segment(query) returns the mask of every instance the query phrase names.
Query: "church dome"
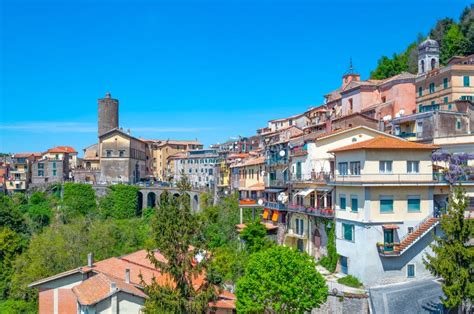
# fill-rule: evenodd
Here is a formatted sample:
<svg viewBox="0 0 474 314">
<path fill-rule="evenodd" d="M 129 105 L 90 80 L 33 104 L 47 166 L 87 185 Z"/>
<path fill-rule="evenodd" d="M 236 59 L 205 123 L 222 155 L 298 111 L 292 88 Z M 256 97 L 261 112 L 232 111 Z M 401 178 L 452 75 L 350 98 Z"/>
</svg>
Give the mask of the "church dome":
<svg viewBox="0 0 474 314">
<path fill-rule="evenodd" d="M 424 50 L 428 48 L 428 49 L 430 48 L 439 49 L 439 45 L 437 41 L 432 39 L 428 37 L 427 39 L 422 42 L 418 45 L 418 50 Z"/>
</svg>

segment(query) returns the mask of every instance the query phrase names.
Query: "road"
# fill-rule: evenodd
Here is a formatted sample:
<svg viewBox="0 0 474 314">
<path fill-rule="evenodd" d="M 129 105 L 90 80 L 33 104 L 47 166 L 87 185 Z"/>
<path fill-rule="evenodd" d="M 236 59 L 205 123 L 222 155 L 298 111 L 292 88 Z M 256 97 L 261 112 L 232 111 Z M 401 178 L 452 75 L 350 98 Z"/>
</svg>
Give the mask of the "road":
<svg viewBox="0 0 474 314">
<path fill-rule="evenodd" d="M 416 281 L 370 289 L 370 296 L 374 312 L 374 313 L 379 314 L 426 313 L 442 313 L 441 308 L 441 303 L 439 297 L 443 295 L 440 284 L 438 282 L 431 280 L 426 280 L 422 281 Z"/>
</svg>

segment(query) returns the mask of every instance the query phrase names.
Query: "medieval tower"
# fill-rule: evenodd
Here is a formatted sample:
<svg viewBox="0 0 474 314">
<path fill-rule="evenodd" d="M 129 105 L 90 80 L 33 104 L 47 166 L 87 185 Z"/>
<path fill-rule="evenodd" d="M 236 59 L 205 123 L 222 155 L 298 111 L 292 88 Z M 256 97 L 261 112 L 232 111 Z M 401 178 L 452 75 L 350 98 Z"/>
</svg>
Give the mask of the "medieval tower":
<svg viewBox="0 0 474 314">
<path fill-rule="evenodd" d="M 107 92 L 104 98 L 98 99 L 98 135 L 99 137 L 103 134 L 113 129 L 118 128 L 119 124 L 119 100 L 111 98 L 111 93 Z"/>
</svg>

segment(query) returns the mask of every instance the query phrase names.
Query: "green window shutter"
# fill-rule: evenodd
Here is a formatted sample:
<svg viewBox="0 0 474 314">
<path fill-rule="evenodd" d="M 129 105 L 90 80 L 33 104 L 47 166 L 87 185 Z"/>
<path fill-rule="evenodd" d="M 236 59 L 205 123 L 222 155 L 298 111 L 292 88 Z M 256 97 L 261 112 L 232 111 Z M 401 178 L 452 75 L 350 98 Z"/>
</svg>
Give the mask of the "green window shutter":
<svg viewBox="0 0 474 314">
<path fill-rule="evenodd" d="M 341 210 L 345 210 L 346 208 L 346 200 L 345 196 L 341 196 L 340 199 L 340 208 Z"/>
<path fill-rule="evenodd" d="M 470 85 L 470 77 L 468 76 L 464 76 L 463 80 L 464 86 L 465 87 L 469 87 Z"/>
<path fill-rule="evenodd" d="M 408 211 L 411 212 L 416 212 L 420 211 L 421 206 L 420 205 L 421 202 L 419 198 L 410 198 L 412 199 L 408 199 Z"/>
<path fill-rule="evenodd" d="M 384 213 L 393 212 L 393 199 L 384 199 L 380 200 L 380 211 Z"/>
<path fill-rule="evenodd" d="M 349 241 L 353 241 L 353 225 L 347 224 L 343 224 L 344 239 Z"/>
<path fill-rule="evenodd" d="M 354 212 L 358 212 L 358 199 L 356 198 L 351 198 L 351 210 Z"/>
</svg>

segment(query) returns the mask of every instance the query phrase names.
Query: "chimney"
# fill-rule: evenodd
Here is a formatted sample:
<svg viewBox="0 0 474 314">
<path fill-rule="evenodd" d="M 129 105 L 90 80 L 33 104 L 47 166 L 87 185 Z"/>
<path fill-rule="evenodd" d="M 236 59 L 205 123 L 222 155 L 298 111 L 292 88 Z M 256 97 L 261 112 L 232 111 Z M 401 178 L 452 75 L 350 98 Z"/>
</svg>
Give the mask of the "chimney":
<svg viewBox="0 0 474 314">
<path fill-rule="evenodd" d="M 92 253 L 88 253 L 87 258 L 87 266 L 89 267 L 93 267 L 93 253 L 91 252 Z"/>
<path fill-rule="evenodd" d="M 115 292 L 117 290 L 116 285 L 116 283 L 115 282 L 111 282 L 110 285 L 110 292 Z"/>
<path fill-rule="evenodd" d="M 125 283 L 130 284 L 130 269 L 126 268 L 128 269 L 125 269 Z"/>
</svg>

